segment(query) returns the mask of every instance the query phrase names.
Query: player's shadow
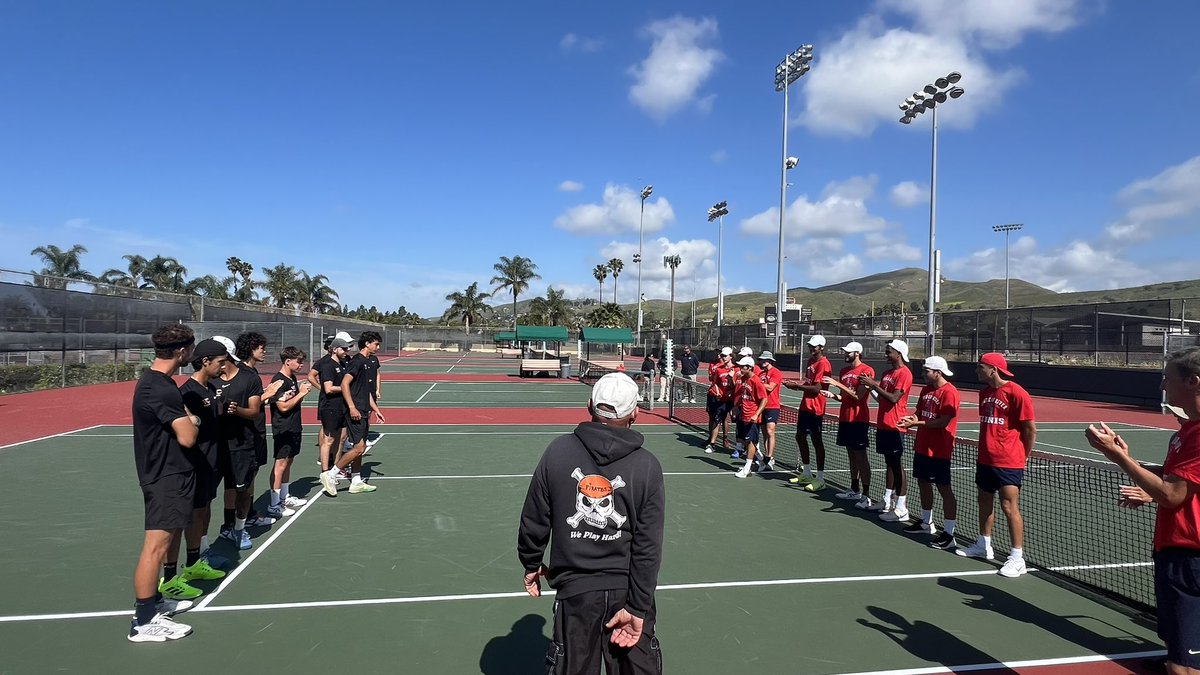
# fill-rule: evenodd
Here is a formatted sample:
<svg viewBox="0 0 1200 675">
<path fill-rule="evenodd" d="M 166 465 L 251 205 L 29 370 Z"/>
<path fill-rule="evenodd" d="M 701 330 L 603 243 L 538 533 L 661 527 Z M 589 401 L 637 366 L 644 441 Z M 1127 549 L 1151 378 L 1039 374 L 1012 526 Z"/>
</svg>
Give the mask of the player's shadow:
<svg viewBox="0 0 1200 675">
<path fill-rule="evenodd" d="M 514 623 L 509 634 L 492 638 L 484 648 L 479 661 L 480 672 L 484 675 L 526 675 L 530 673 L 544 672 L 547 652 L 552 641 L 544 635 L 545 617 L 534 614 L 528 614 Z"/>
<path fill-rule="evenodd" d="M 305 499 L 310 499 L 316 496 L 316 492 L 321 489 L 319 481 L 316 477 L 310 476 L 306 476 L 293 480 L 289 485 L 289 493 Z"/>
<path fill-rule="evenodd" d="M 911 622 L 896 612 L 876 606 L 867 606 L 867 610 L 878 622 L 863 618 L 856 619 L 859 624 L 878 631 L 922 661 L 940 663 L 952 669 L 954 665 L 996 663 L 997 659 L 962 640 L 953 634 L 934 624 L 920 620 Z M 989 673 L 1006 673 L 1015 675 L 1014 671 L 1001 666 L 994 669 L 989 669 Z"/>
</svg>

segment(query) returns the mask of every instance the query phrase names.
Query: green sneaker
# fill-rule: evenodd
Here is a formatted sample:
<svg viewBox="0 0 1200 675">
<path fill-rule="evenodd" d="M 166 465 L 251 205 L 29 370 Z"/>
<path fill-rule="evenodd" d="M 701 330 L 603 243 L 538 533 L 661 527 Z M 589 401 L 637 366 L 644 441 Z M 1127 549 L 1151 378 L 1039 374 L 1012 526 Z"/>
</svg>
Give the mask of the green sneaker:
<svg viewBox="0 0 1200 675">
<path fill-rule="evenodd" d="M 166 598 L 174 600 L 192 600 L 202 595 L 202 591 L 188 584 L 181 573 L 169 581 L 164 581 L 160 580 L 159 592 Z"/>
<path fill-rule="evenodd" d="M 810 483 L 815 479 L 812 477 L 803 475 L 799 475 L 789 479 L 789 483 L 795 485 L 806 485 Z"/>
<path fill-rule="evenodd" d="M 814 493 L 827 487 L 824 481 L 814 479 L 806 485 L 803 490 Z"/>
<path fill-rule="evenodd" d="M 215 580 L 220 579 L 226 576 L 226 572 L 213 568 L 205 559 L 199 559 L 196 564 L 190 567 L 184 566 L 180 566 L 180 577 L 184 582 L 196 580 Z"/>
<path fill-rule="evenodd" d="M 361 482 L 356 484 L 352 484 L 349 489 L 349 494 L 354 494 L 374 492 L 378 487 L 365 482 Z"/>
</svg>

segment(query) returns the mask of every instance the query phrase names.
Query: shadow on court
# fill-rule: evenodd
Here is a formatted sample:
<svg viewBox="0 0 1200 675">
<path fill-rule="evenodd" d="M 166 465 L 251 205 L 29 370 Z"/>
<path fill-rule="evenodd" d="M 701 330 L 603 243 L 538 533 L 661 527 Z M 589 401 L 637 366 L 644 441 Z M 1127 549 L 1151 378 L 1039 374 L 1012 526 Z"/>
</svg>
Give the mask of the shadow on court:
<svg viewBox="0 0 1200 675">
<path fill-rule="evenodd" d="M 514 623 L 509 634 L 492 638 L 485 647 L 480 657 L 479 666 L 482 675 L 524 675 L 545 671 L 546 655 L 552 641 L 543 633 L 546 622 L 545 617 L 529 613 Z"/>
<path fill-rule="evenodd" d="M 940 627 L 925 621 L 910 622 L 898 613 L 876 606 L 867 606 L 867 611 L 879 621 L 861 618 L 857 619 L 858 624 L 878 631 L 921 660 L 934 663 L 940 663 L 948 667 L 965 664 L 997 663 L 998 659 L 980 650 Z M 988 672 L 1015 675 L 1015 671 L 1005 668 L 999 668 Z"/>
</svg>

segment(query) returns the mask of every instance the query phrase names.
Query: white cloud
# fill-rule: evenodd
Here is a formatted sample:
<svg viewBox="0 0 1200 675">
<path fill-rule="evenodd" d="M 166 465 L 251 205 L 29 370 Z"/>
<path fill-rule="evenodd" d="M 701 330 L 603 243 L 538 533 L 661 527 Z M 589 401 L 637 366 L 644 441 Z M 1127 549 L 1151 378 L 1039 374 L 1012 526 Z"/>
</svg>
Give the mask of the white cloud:
<svg viewBox="0 0 1200 675">
<path fill-rule="evenodd" d="M 560 41 L 560 49 L 565 52 L 595 53 L 601 49 L 603 45 L 603 40 L 581 36 L 574 33 L 567 33 Z"/>
<path fill-rule="evenodd" d="M 555 219 L 554 226 L 577 235 L 617 234 L 623 232 L 638 232 L 641 215 L 640 191 L 632 188 L 609 183 L 605 188 L 601 203 L 582 204 L 569 208 Z M 657 232 L 676 218 L 669 201 L 662 197 L 652 198 L 645 201 L 643 232 Z"/>
<path fill-rule="evenodd" d="M 694 291 L 698 297 L 710 297 L 716 294 L 716 270 L 717 247 L 713 242 L 703 239 L 672 241 L 665 237 L 645 240 L 643 247 L 644 260 L 641 278 L 642 292 L 650 299 L 670 297 L 670 270 L 663 265 L 663 257 L 669 255 L 680 255 L 681 265 L 675 271 L 677 301 L 690 300 Z M 615 257 L 625 261 L 625 266 L 618 283 L 619 301 L 623 303 L 637 302 L 638 266 L 631 261 L 638 250 L 638 243 L 613 241 L 601 249 L 600 257 L 604 262 Z M 611 277 L 606 283 L 606 294 L 612 292 Z M 725 276 L 730 276 L 727 269 Z"/>
<path fill-rule="evenodd" d="M 911 181 L 906 181 L 898 184 L 893 187 L 890 193 L 890 199 L 893 205 L 903 208 L 910 208 L 927 202 L 929 192 L 928 187 L 919 185 Z"/>
<path fill-rule="evenodd" d="M 1200 214 L 1200 156 L 1196 156 L 1180 164 L 1170 167 L 1153 177 L 1136 181 L 1122 189 L 1118 194 L 1118 200 L 1127 205 L 1127 210 L 1118 221 L 1106 226 L 1105 239 L 1113 243 L 1147 241 L 1170 225 L 1182 224 L 1189 219 L 1194 224 Z"/>
<path fill-rule="evenodd" d="M 636 79 L 629 91 L 630 100 L 654 119 L 661 121 L 696 99 L 699 90 L 711 75 L 717 64 L 725 58 L 720 50 L 707 45 L 718 35 L 718 25 L 715 19 L 693 19 L 677 16 L 672 18 L 651 23 L 644 30 L 653 40 L 649 55 L 640 63 L 631 67 L 629 72 Z M 711 108 L 712 94 L 698 101 L 701 109 Z"/>
<path fill-rule="evenodd" d="M 1010 252 L 1010 278 L 1018 278 L 1060 292 L 1118 288 L 1141 285 L 1161 280 L 1154 270 L 1148 269 L 1113 251 L 1104 249 L 1087 242 L 1076 240 L 1054 249 L 1042 251 L 1031 236 L 1022 236 L 1012 246 Z M 1005 255 L 1003 247 L 992 247 L 975 252 L 964 258 L 954 260 L 947 264 L 948 277 L 971 281 L 981 281 L 1004 278 Z"/>
<path fill-rule="evenodd" d="M 893 11 L 911 16 L 919 28 L 934 35 L 966 37 L 988 49 L 1007 49 L 1019 43 L 1024 34 L 1037 31 L 1049 33 L 1060 32 L 1073 27 L 1079 22 L 1082 3 L 1078 0 L 1006 0 L 1002 3 L 991 0 L 923 0 L 919 3 L 908 0 L 882 0 L 881 5 Z"/>
<path fill-rule="evenodd" d="M 578 192 L 584 190 L 584 185 L 579 182 L 571 180 L 565 180 L 558 186 L 558 190 L 564 192 Z"/>
<path fill-rule="evenodd" d="M 902 262 L 914 262 L 923 258 L 922 252 L 901 240 L 882 232 L 872 232 L 866 234 L 864 238 L 866 246 L 866 258 L 873 260 L 888 260 Z"/>
</svg>

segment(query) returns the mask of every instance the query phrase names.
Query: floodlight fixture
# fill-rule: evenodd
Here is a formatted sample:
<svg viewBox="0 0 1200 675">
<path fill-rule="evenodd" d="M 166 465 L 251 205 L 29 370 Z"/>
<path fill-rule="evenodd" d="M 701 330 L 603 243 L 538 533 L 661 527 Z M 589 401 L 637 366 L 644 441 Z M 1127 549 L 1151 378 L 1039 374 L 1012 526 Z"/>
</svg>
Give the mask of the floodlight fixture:
<svg viewBox="0 0 1200 675">
<path fill-rule="evenodd" d="M 957 84 L 961 80 L 962 76 L 959 72 L 950 72 L 946 77 L 946 78 L 950 84 Z"/>
<path fill-rule="evenodd" d="M 789 170 L 796 168 L 798 164 L 798 158 L 794 157 L 787 157 L 785 161 L 785 168 Z"/>
<path fill-rule="evenodd" d="M 933 84 L 928 84 L 923 87 L 922 91 L 928 95 L 935 95 L 938 91 L 939 88 L 934 86 Z"/>
<path fill-rule="evenodd" d="M 958 87 L 953 87 L 947 92 L 950 98 L 956 99 L 962 96 L 965 92 L 964 88 Z"/>
</svg>

